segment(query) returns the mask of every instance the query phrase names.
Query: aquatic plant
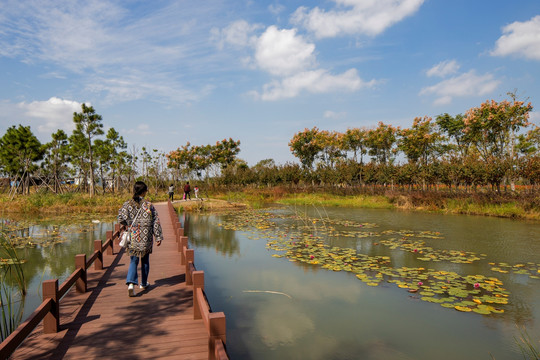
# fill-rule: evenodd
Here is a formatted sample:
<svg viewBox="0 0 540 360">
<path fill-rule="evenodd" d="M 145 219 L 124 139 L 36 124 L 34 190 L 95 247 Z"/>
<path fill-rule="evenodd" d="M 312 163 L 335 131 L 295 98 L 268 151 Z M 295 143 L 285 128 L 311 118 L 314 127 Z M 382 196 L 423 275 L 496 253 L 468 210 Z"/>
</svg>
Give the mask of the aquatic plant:
<svg viewBox="0 0 540 360">
<path fill-rule="evenodd" d="M 426 262 L 444 262 L 463 265 L 485 261 L 487 255 L 460 250 L 436 249 L 426 245 L 424 239 L 435 241 L 444 241 L 444 237 L 437 231 L 389 230 L 377 231 L 378 225 L 371 223 L 362 223 L 349 220 L 333 220 L 319 212 L 317 217 L 310 217 L 295 207 L 292 212 L 274 209 L 240 211 L 229 214 L 228 219 L 217 225 L 225 229 L 246 232 L 249 239 L 265 239 L 267 248 L 274 251 L 272 256 L 278 258 L 286 258 L 290 261 L 304 263 L 310 266 L 319 266 L 326 270 L 351 272 L 360 280 L 369 286 L 377 286 L 384 283 L 393 284 L 411 293 L 411 297 L 463 312 L 472 312 L 483 315 L 504 313 L 504 307 L 509 301 L 509 293 L 497 277 L 481 275 L 462 275 L 455 272 L 421 267 L 407 267 L 394 265 L 390 256 L 384 256 L 387 252 L 382 251 L 383 246 L 389 250 L 407 252 L 418 260 Z M 511 271 L 515 274 L 539 280 L 540 264 L 531 263 L 510 265 L 503 263 L 489 263 L 492 271 L 505 273 Z M 361 248 L 342 247 L 342 240 L 348 238 L 370 242 L 367 248 L 368 253 L 362 253 Z"/>
<path fill-rule="evenodd" d="M 24 300 L 26 295 L 26 282 L 22 266 L 23 260 L 19 259 L 15 247 L 8 237 L 4 232 L 0 232 L 0 330 L 0 339 L 3 341 L 11 332 L 15 330 L 22 320 Z"/>
</svg>

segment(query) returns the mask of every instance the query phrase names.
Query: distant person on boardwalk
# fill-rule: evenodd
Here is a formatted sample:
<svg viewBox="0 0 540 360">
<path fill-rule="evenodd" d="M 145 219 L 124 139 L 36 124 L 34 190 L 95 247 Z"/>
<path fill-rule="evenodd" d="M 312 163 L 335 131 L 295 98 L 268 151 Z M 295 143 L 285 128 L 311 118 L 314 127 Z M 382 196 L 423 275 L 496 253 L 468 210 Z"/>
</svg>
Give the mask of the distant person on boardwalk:
<svg viewBox="0 0 540 360">
<path fill-rule="evenodd" d="M 171 202 L 175 200 L 173 200 L 174 194 L 174 186 L 175 185 L 171 184 L 168 189 L 168 192 L 169 198 L 171 201 Z"/>
<path fill-rule="evenodd" d="M 191 201 L 190 191 L 191 193 L 191 188 L 189 182 L 189 181 L 185 184 L 184 189 L 184 200 L 186 200 L 187 202 L 188 196 Z"/>
<path fill-rule="evenodd" d="M 139 286 L 141 289 L 145 289 L 149 286 L 148 277 L 150 267 L 149 260 L 149 256 L 152 252 L 153 242 L 155 236 L 157 246 L 160 246 L 163 239 L 162 229 L 160 223 L 157 212 L 152 203 L 144 198 L 148 190 L 147 185 L 141 181 L 137 181 L 134 186 L 132 199 L 125 202 L 119 211 L 118 220 L 127 230 L 132 224 L 131 231 L 131 240 L 126 247 L 126 251 L 130 258 L 130 263 L 126 280 L 128 287 L 128 296 L 135 296 L 135 291 L 134 287 L 138 284 L 138 271 L 139 257 L 141 261 L 141 282 Z"/>
<path fill-rule="evenodd" d="M 198 186 L 195 186 L 194 189 L 194 194 L 196 199 L 198 199 L 198 196 L 199 190 Z"/>
</svg>

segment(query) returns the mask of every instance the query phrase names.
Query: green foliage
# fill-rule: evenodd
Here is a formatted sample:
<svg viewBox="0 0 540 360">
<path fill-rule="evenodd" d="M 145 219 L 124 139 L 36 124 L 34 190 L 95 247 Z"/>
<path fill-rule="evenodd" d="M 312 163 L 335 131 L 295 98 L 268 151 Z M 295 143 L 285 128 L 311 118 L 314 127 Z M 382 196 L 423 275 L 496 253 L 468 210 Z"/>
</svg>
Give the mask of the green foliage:
<svg viewBox="0 0 540 360">
<path fill-rule="evenodd" d="M 0 342 L 4 340 L 12 332 L 16 329 L 22 320 L 24 299 L 26 295 L 26 280 L 21 266 L 22 262 L 19 258 L 15 249 L 8 237 L 3 230 L 0 233 L 0 328 Z"/>
</svg>

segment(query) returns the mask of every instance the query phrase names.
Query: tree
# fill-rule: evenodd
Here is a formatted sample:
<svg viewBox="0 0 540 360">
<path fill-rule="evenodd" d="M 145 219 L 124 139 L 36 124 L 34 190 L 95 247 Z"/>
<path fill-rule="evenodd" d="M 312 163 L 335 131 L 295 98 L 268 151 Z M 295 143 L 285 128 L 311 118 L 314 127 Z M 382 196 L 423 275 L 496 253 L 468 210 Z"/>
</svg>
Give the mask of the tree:
<svg viewBox="0 0 540 360">
<path fill-rule="evenodd" d="M 117 187 L 117 179 L 119 179 L 123 168 L 127 162 L 127 152 L 123 151 L 127 148 L 127 144 L 123 138 L 114 128 L 110 128 L 107 133 L 106 138 L 107 142 L 109 143 L 110 149 L 111 160 L 110 167 L 112 171 L 111 174 L 111 181 L 113 185 L 113 193 Z"/>
<path fill-rule="evenodd" d="M 321 143 L 318 141 L 317 137 L 319 133 L 319 129 L 316 126 L 311 129 L 304 129 L 304 131 L 296 133 L 293 137 L 289 143 L 290 149 L 294 156 L 298 158 L 305 169 L 312 169 L 315 160 L 318 154 L 322 149 Z"/>
<path fill-rule="evenodd" d="M 69 154 L 69 150 L 68 135 L 61 129 L 51 135 L 52 141 L 44 145 L 45 155 L 45 159 L 44 164 L 53 178 L 53 189 L 56 194 L 61 190 L 60 182 L 68 170 Z"/>
<path fill-rule="evenodd" d="M 517 101 L 515 93 L 508 93 L 512 101 L 505 100 L 498 102 L 493 100 L 482 103 L 480 107 L 472 108 L 466 112 L 466 116 L 464 120 L 465 126 L 464 130 L 471 138 L 476 147 L 479 151 L 482 158 L 485 162 L 492 162 L 496 159 L 507 159 L 508 168 L 510 171 L 510 176 L 512 183 L 512 190 L 514 190 L 514 171 L 516 159 L 516 133 L 531 124 L 527 121 L 533 108 L 530 103 L 526 104 L 522 101 Z"/>
<path fill-rule="evenodd" d="M 34 163 L 44 158 L 43 157 L 44 152 L 41 144 L 35 135 L 31 131 L 30 126 L 25 126 L 20 125 L 17 127 L 13 126 L 9 128 L 0 140 L 0 162 L 4 171 L 11 177 L 16 178 L 21 177 L 22 189 L 22 193 L 29 194 L 29 187 L 30 175 L 39 167 Z"/>
<path fill-rule="evenodd" d="M 102 129 L 103 124 L 101 123 L 102 119 L 101 115 L 96 114 L 94 108 L 91 106 L 87 106 L 83 103 L 81 106 L 83 110 L 79 113 L 74 113 L 73 117 L 76 127 L 73 133 L 78 133 L 83 135 L 86 141 L 88 149 L 88 159 L 90 180 L 89 183 L 89 193 L 92 198 L 95 194 L 94 164 L 93 151 L 93 139 L 97 136 L 101 135 L 104 133 Z"/>
<path fill-rule="evenodd" d="M 229 165 L 234 163 L 237 155 L 240 151 L 240 141 L 235 141 L 231 138 L 227 139 L 224 139 L 220 142 L 216 142 L 216 144 L 212 150 L 211 154 L 213 163 L 220 164 L 222 169 L 225 169 Z"/>
<path fill-rule="evenodd" d="M 432 122 L 432 118 L 427 116 L 423 118 L 418 117 L 414 119 L 412 128 L 400 130 L 400 139 L 398 147 L 412 163 L 418 163 L 422 166 L 426 166 L 430 158 L 433 158 L 441 152 L 441 144 L 444 139 L 439 132 L 436 131 L 436 125 Z"/>
<path fill-rule="evenodd" d="M 469 150 L 472 144 L 472 140 L 469 134 L 464 131 L 465 127 L 464 118 L 462 114 L 459 114 L 454 117 L 451 116 L 447 113 L 436 116 L 436 122 L 440 129 L 447 135 L 449 139 L 454 141 L 453 149 L 455 149 L 461 156 L 463 158 L 469 154 Z"/>
<path fill-rule="evenodd" d="M 378 127 L 367 131 L 365 142 L 369 149 L 369 153 L 379 164 L 383 164 L 385 165 L 393 160 L 393 155 L 395 152 L 394 146 L 397 140 L 398 128 L 379 122 Z"/>
<path fill-rule="evenodd" d="M 365 145 L 366 137 L 366 129 L 352 128 L 354 129 L 349 129 L 343 134 L 342 141 L 342 149 L 346 151 L 352 151 L 354 155 L 353 156 L 353 160 L 357 163 L 357 155 L 360 154 L 360 164 L 363 164 L 363 155 L 366 154 L 366 143 Z"/>
<path fill-rule="evenodd" d="M 316 137 L 316 141 L 320 144 L 317 146 L 321 148 L 319 157 L 329 168 L 333 168 L 336 161 L 341 158 L 345 156 L 343 151 L 342 140 L 343 134 L 333 131 L 332 132 L 324 130 L 319 132 Z"/>
</svg>

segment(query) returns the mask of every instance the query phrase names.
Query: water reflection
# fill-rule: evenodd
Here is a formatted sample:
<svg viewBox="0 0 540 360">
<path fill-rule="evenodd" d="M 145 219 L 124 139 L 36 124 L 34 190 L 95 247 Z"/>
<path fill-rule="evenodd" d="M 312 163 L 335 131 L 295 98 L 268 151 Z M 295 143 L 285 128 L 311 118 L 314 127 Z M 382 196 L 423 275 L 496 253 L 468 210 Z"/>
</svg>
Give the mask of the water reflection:
<svg viewBox="0 0 540 360">
<path fill-rule="evenodd" d="M 2 229 L 12 240 L 16 245 L 19 258 L 24 259 L 23 269 L 27 283 L 28 294 L 25 300 L 23 319 L 27 318 L 37 307 L 41 302 L 41 285 L 44 280 L 58 279 L 60 285 L 74 270 L 74 259 L 76 254 L 86 254 L 88 258 L 94 251 L 93 244 L 94 240 L 100 239 L 104 242 L 106 238 L 106 231 L 114 229 L 114 216 L 92 215 L 65 215 L 63 216 L 41 217 L 19 217 L 1 220 Z"/>
<path fill-rule="evenodd" d="M 209 216 L 187 213 L 184 215 L 185 223 L 190 230 L 191 228 L 189 241 L 194 245 L 198 247 L 212 248 L 216 251 L 229 256 L 239 254 L 240 251 L 238 242 L 235 231 L 225 230 L 215 226 L 216 221 L 226 221 L 226 217 L 218 216 Z M 190 223 L 197 223 L 196 227 L 192 228 L 188 227 Z"/>
<path fill-rule="evenodd" d="M 514 339 L 517 334 L 515 324 L 523 324 L 533 339 L 540 339 L 540 327 L 537 320 L 540 314 L 540 280 L 513 272 L 503 274 L 491 271 L 491 261 L 513 264 L 531 260 L 540 265 L 540 252 L 532 253 L 528 250 L 539 248 L 540 225 L 515 221 L 475 217 L 464 217 L 382 211 L 327 209 L 328 220 L 340 234 L 323 238 L 329 246 L 353 249 L 359 253 L 374 256 L 390 256 L 393 267 L 423 267 L 454 272 L 461 275 L 480 274 L 501 279 L 511 294 L 504 314 L 484 316 L 471 313 L 461 313 L 419 300 L 421 296 L 406 291 L 384 281 L 377 287 L 366 286 L 350 272 L 333 272 L 305 262 L 291 262 L 286 258 L 276 259 L 266 245 L 277 237 L 291 236 L 291 223 L 282 217 L 275 216 L 276 228 L 267 228 L 260 222 L 248 229 L 237 225 L 225 229 L 223 225 L 232 219 L 226 216 L 198 216 L 189 220 L 190 240 L 196 248 L 197 259 L 207 276 L 206 289 L 213 308 L 226 312 L 228 324 L 228 347 L 234 359 L 273 359 L 277 358 L 304 359 L 396 359 L 475 358 L 516 358 L 520 354 Z M 380 237 L 350 237 L 343 221 L 353 221 L 376 224 L 369 232 L 380 233 L 386 231 L 424 231 L 441 232 L 441 238 L 425 238 L 426 245 L 437 251 L 460 250 L 486 255 L 470 263 L 454 263 L 450 261 L 419 261 L 416 253 L 386 246 L 376 245 Z M 319 223 L 311 224 L 304 222 L 314 237 L 331 233 Z M 230 260 L 231 250 L 220 251 L 222 243 L 234 242 L 234 261 Z M 493 232 L 503 228 L 513 235 L 507 238 L 493 237 Z M 280 295 L 272 292 L 283 292 L 291 297 Z M 245 292 L 255 289 L 262 292 Z M 219 237 L 226 234 L 226 241 Z"/>
</svg>

